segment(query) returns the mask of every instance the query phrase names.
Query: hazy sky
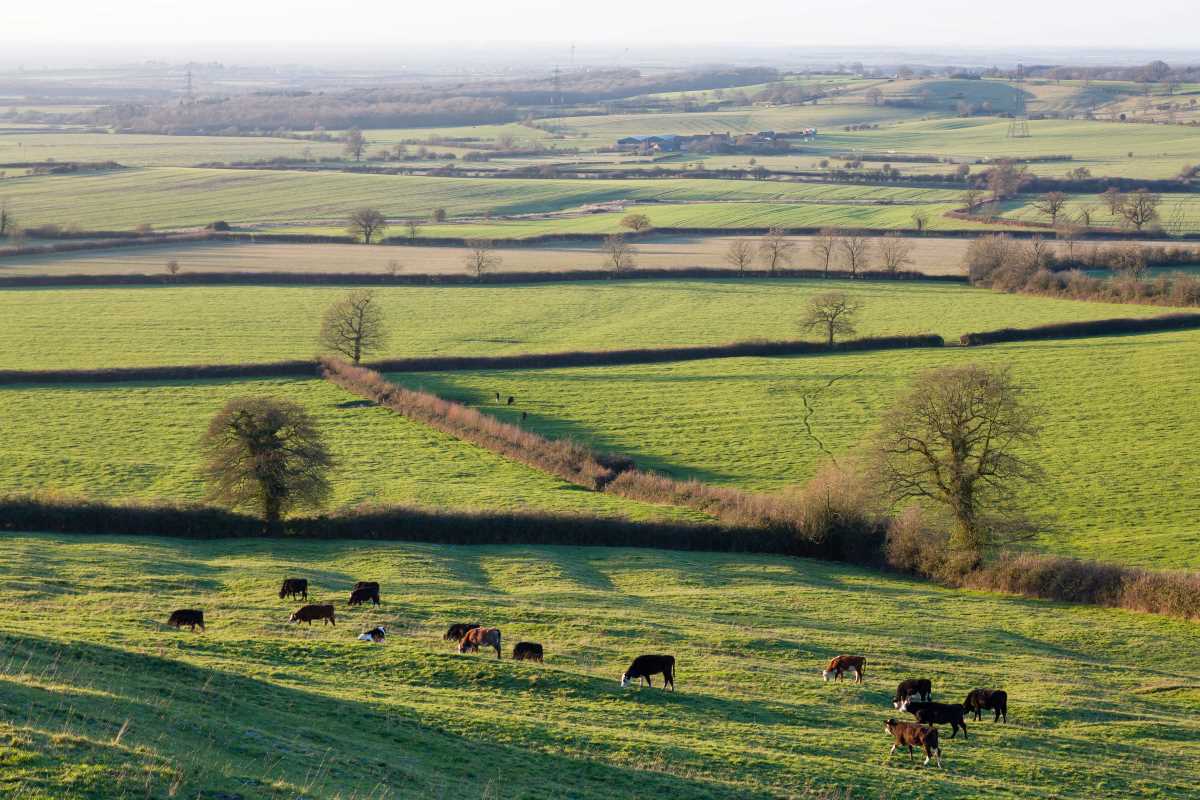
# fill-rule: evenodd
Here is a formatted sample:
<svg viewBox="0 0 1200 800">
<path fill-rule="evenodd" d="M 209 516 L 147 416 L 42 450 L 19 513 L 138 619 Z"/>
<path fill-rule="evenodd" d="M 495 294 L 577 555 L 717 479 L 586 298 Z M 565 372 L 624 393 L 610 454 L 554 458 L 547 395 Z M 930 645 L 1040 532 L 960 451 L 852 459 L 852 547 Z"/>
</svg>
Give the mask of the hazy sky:
<svg viewBox="0 0 1200 800">
<path fill-rule="evenodd" d="M 795 0 L 712 1 L 698 0 L 452 0 L 440 3 L 423 0 L 178 0 L 53 0 L 23 3 L 4 3 L 0 43 L 23 45 L 75 42 L 142 43 L 191 42 L 381 43 L 459 41 L 492 42 L 600 42 L 620 44 L 711 42 L 805 46 L 874 45 L 913 46 L 1039 46 L 1117 48 L 1195 47 L 1200 23 L 1200 0 L 1157 0 L 1147 5 L 1086 0 L 1003 0 L 987 4 L 973 0 L 842 0 L 818 4 Z"/>
</svg>

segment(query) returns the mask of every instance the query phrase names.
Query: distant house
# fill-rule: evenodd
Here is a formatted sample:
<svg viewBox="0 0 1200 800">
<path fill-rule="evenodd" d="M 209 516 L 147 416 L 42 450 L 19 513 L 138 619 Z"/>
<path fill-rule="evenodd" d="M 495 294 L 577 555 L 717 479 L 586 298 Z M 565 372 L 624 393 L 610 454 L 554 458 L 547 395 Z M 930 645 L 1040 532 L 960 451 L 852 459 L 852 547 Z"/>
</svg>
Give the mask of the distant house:
<svg viewBox="0 0 1200 800">
<path fill-rule="evenodd" d="M 642 149 L 663 152 L 674 152 L 680 150 L 682 139 L 678 135 L 669 134 L 667 135 L 637 135 L 624 137 L 617 140 L 617 145 L 622 148 L 637 149 Z"/>
</svg>

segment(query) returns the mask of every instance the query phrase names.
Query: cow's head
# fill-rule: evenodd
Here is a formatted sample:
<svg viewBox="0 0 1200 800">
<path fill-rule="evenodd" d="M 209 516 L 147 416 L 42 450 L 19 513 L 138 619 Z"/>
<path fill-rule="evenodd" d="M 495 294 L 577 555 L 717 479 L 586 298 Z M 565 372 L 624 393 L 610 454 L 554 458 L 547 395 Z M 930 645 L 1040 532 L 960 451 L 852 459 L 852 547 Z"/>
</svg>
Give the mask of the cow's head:
<svg viewBox="0 0 1200 800">
<path fill-rule="evenodd" d="M 908 707 L 911 700 L 911 695 L 900 700 L 895 701 L 893 704 L 896 709 L 902 711 L 908 711 Z"/>
<path fill-rule="evenodd" d="M 835 674 L 833 670 L 826 669 L 821 672 L 824 681 L 828 682 L 831 678 Z"/>
<path fill-rule="evenodd" d="M 885 721 L 885 731 L 889 734 L 893 734 L 895 726 L 897 725 L 897 721 L 893 718 Z"/>
<path fill-rule="evenodd" d="M 620 686 L 623 688 L 629 685 L 631 680 L 630 676 L 628 672 L 622 674 L 620 682 Z"/>
<path fill-rule="evenodd" d="M 300 622 L 298 612 L 294 612 L 289 616 L 288 624 L 292 624 Z"/>
</svg>

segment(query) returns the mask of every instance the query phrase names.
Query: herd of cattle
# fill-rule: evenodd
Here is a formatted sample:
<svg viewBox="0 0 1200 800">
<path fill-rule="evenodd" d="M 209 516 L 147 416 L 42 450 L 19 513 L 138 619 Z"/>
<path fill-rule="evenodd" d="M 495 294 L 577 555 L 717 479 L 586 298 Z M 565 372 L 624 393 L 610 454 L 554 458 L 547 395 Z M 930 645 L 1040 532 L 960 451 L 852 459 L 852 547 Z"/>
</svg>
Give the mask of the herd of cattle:
<svg viewBox="0 0 1200 800">
<path fill-rule="evenodd" d="M 906 747 L 912 761 L 915 747 L 924 750 L 926 766 L 932 758 L 941 767 L 941 751 L 937 724 L 951 725 L 953 740 L 960 729 L 967 739 L 966 714 L 973 713 L 977 722 L 986 709 L 994 712 L 994 722 L 1007 721 L 1007 693 L 1003 690 L 973 688 L 962 704 L 933 702 L 931 679 L 906 679 L 898 685 L 893 701 L 893 708 L 914 715 L 915 723 L 889 718 L 884 729 L 894 739 L 889 757 L 900 747 Z M 481 647 L 494 649 L 497 659 L 502 658 L 502 637 L 500 629 L 475 623 L 453 623 L 443 636 L 443 640 L 458 642 L 458 653 L 477 653 Z M 653 687 L 652 675 L 663 675 L 662 689 L 674 689 L 675 659 L 672 655 L 644 654 L 636 657 L 621 677 L 621 688 L 637 680 Z M 866 665 L 865 656 L 838 655 L 831 660 L 821 674 L 826 682 L 851 674 L 855 683 L 863 683 Z M 291 614 L 288 621 L 292 624 L 317 622 L 337 626 L 333 604 L 306 604 Z M 376 606 L 381 604 L 379 582 L 361 580 L 353 586 L 347 605 L 356 606 L 369 602 Z M 205 629 L 203 610 L 179 608 L 170 615 L 167 624 L 176 628 Z M 279 591 L 279 598 L 308 601 L 308 580 L 301 578 L 286 578 Z M 513 660 L 543 662 L 544 650 L 542 644 L 522 641 L 513 646 Z M 360 641 L 379 643 L 385 640 L 386 628 L 378 626 L 358 635 Z"/>
</svg>

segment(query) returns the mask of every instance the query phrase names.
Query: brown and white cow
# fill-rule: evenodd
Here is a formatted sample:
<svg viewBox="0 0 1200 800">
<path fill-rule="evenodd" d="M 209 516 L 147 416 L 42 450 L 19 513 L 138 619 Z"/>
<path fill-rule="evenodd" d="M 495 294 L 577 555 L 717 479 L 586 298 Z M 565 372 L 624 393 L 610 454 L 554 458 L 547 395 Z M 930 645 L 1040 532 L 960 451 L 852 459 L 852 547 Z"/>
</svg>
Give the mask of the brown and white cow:
<svg viewBox="0 0 1200 800">
<path fill-rule="evenodd" d="M 911 761 L 913 757 L 913 746 L 921 747 L 926 755 L 924 766 L 928 765 L 931 758 L 936 757 L 937 766 L 941 768 L 939 739 L 937 728 L 915 723 L 905 722 L 889 719 L 885 724 L 885 731 L 894 737 L 894 742 L 888 756 L 892 756 L 898 747 L 907 747 Z"/>
<path fill-rule="evenodd" d="M 477 652 L 480 647 L 491 647 L 495 649 L 497 659 L 501 659 L 501 631 L 497 628 L 473 628 L 466 632 L 459 644 L 458 653 Z"/>
<path fill-rule="evenodd" d="M 841 679 L 844 672 L 854 672 L 854 683 L 862 683 L 867 659 L 863 656 L 839 655 L 830 660 L 828 665 L 822 673 L 824 681 Z"/>
<path fill-rule="evenodd" d="M 289 624 L 297 624 L 300 622 L 304 622 L 311 626 L 313 620 L 323 620 L 325 624 L 332 624 L 336 626 L 334 607 L 333 605 L 305 605 L 293 613 L 289 619 Z"/>
</svg>

